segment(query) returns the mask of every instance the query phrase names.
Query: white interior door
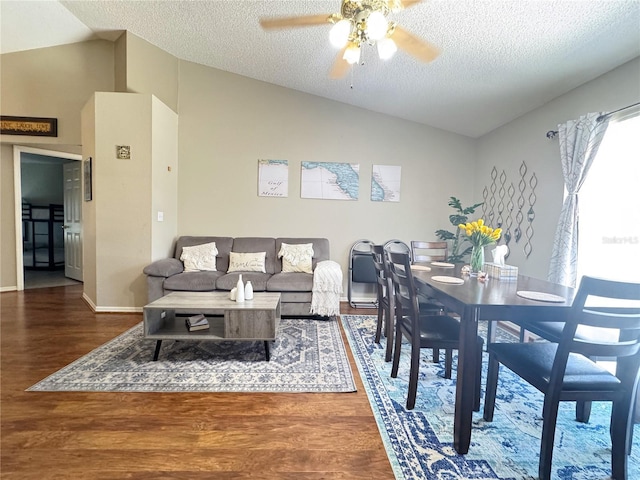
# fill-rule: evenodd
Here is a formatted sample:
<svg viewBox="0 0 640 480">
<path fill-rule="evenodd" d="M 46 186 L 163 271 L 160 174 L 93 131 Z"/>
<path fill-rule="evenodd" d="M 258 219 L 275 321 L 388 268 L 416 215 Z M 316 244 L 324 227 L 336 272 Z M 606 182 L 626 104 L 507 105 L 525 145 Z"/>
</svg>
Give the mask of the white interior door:
<svg viewBox="0 0 640 480">
<path fill-rule="evenodd" d="M 64 164 L 64 226 L 65 276 L 78 281 L 83 281 L 82 258 L 82 185 L 82 172 L 82 161 L 74 161 Z"/>
</svg>

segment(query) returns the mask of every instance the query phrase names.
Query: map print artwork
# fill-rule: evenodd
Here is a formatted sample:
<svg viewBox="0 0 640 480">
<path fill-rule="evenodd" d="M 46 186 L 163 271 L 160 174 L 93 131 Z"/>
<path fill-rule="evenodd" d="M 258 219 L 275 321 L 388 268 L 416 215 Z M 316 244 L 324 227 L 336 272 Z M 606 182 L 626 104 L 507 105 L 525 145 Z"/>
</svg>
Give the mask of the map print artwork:
<svg viewBox="0 0 640 480">
<path fill-rule="evenodd" d="M 373 165 L 372 169 L 371 188 L 371 200 L 383 202 L 400 202 L 401 171 L 401 166 Z"/>
<path fill-rule="evenodd" d="M 267 197 L 288 197 L 288 160 L 274 160 L 258 159 L 258 196 Z"/>
<path fill-rule="evenodd" d="M 357 200 L 359 195 L 359 164 L 320 162 L 302 162 L 301 171 L 301 198 L 327 199 L 342 200 Z"/>
</svg>

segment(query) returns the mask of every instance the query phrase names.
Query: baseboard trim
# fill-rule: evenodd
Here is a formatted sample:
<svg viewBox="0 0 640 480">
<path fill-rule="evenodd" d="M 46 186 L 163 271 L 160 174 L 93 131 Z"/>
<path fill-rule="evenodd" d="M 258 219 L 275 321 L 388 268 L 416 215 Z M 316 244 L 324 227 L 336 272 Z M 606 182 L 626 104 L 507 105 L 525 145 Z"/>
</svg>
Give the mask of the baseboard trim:
<svg viewBox="0 0 640 480">
<path fill-rule="evenodd" d="M 17 291 L 17 286 L 11 286 L 7 287 L 0 287 L 0 293 L 4 292 Z"/>
<path fill-rule="evenodd" d="M 143 311 L 142 307 L 110 307 L 97 307 L 95 311 L 97 313 L 142 313 Z"/>
<path fill-rule="evenodd" d="M 82 297 L 82 298 L 87 304 L 93 312 L 96 312 L 96 306 L 90 298 L 86 293 L 87 292 L 83 292 Z"/>
<path fill-rule="evenodd" d="M 377 300 L 377 296 L 371 296 L 367 297 L 352 297 L 352 302 L 357 303 L 367 303 L 376 302 Z M 341 303 L 342 302 L 347 302 L 348 304 L 348 297 L 344 296 L 340 298 Z"/>
<path fill-rule="evenodd" d="M 88 305 L 94 313 L 143 313 L 143 307 L 126 307 L 104 306 L 97 307 L 94 302 L 83 292 L 82 298 Z"/>
</svg>

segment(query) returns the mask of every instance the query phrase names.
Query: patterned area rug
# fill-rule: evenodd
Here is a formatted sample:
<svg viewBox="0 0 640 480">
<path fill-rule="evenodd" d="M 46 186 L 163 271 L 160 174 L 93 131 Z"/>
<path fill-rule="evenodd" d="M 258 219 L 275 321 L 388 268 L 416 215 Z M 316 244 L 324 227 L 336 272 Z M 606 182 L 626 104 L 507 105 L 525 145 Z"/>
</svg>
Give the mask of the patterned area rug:
<svg viewBox="0 0 640 480">
<path fill-rule="evenodd" d="M 264 342 L 214 342 L 164 341 L 157 361 L 152 361 L 156 340 L 144 340 L 142 322 L 119 336 L 29 388 L 28 391 L 119 391 L 142 392 L 355 392 L 356 388 L 337 320 L 282 319 L 276 341 L 272 343 L 270 361 L 265 361 Z"/>
<path fill-rule="evenodd" d="M 444 379 L 444 365 L 430 363 L 431 352 L 425 351 L 420 368 L 420 377 L 415 410 L 407 411 L 405 407 L 409 368 L 409 344 L 404 345 L 397 379 L 390 378 L 391 364 L 384 361 L 385 339 L 378 345 L 373 342 L 376 316 L 342 315 L 342 320 L 392 466 L 397 479 L 537 479 L 543 395 L 506 369 L 501 368 L 494 422 L 483 422 L 482 411 L 474 413 L 471 445 L 468 455 L 459 455 L 453 448 L 453 419 L 455 396 L 455 372 L 452 380 Z M 575 422 L 575 404 L 562 402 L 559 413 L 553 462 L 552 478 L 563 480 L 604 480 L 610 477 L 610 449 L 609 430 L 610 403 L 594 402 L 589 424 Z M 635 445 L 629 460 L 628 479 L 640 479 L 640 425 L 636 425 L 634 433 Z M 486 354 L 483 375 L 486 375 Z"/>
</svg>

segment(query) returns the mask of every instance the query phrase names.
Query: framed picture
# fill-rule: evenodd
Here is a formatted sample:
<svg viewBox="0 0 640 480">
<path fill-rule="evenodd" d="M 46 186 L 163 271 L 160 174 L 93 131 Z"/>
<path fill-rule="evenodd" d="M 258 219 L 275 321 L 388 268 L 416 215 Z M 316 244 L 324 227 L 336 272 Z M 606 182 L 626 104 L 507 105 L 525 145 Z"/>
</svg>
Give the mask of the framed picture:
<svg viewBox="0 0 640 480">
<path fill-rule="evenodd" d="M 90 157 L 84 161 L 84 201 L 92 201 L 92 158 Z"/>
</svg>

